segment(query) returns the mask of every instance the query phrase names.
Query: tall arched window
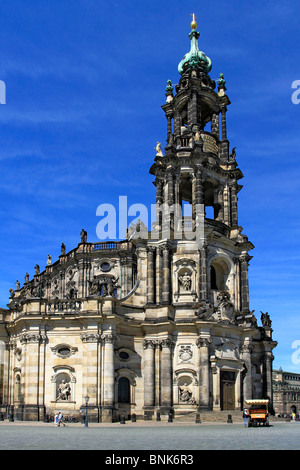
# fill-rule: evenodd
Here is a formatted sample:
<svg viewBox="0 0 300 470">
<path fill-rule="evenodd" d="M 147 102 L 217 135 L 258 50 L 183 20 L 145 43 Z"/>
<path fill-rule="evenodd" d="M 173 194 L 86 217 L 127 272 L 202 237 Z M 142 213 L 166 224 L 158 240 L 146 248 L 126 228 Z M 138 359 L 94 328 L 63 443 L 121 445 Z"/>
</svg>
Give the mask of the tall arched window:
<svg viewBox="0 0 300 470">
<path fill-rule="evenodd" d="M 212 265 L 210 268 L 211 282 L 211 289 L 216 290 L 217 290 L 216 273 L 215 269 Z"/>
<path fill-rule="evenodd" d="M 228 290 L 228 286 L 227 285 L 230 269 L 228 265 L 225 261 L 225 260 L 221 258 L 218 258 L 213 260 L 211 264 L 211 271 L 210 269 L 211 277 L 211 289 L 214 289 L 219 291 Z"/>
<path fill-rule="evenodd" d="M 118 402 L 121 403 L 130 403 L 130 383 L 127 377 L 121 377 L 118 382 Z"/>
</svg>

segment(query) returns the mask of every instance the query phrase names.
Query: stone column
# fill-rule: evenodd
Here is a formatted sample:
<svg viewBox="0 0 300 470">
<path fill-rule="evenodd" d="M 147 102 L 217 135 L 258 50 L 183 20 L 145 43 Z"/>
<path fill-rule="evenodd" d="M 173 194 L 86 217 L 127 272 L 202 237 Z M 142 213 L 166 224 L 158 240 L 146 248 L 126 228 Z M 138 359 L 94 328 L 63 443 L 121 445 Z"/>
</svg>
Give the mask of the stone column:
<svg viewBox="0 0 300 470">
<path fill-rule="evenodd" d="M 155 399 L 155 341 L 145 339 L 143 344 L 144 350 L 144 420 L 151 419 L 154 413 Z"/>
<path fill-rule="evenodd" d="M 198 204 L 204 204 L 204 194 L 203 185 L 202 172 L 202 168 L 197 167 L 195 170 L 195 203 Z"/>
<path fill-rule="evenodd" d="M 204 244 L 199 250 L 199 291 L 200 299 L 198 300 L 207 300 L 207 245 L 205 242 Z"/>
<path fill-rule="evenodd" d="M 174 134 L 176 135 L 180 134 L 181 121 L 181 117 L 179 112 L 177 108 L 175 111 L 174 120 Z"/>
<path fill-rule="evenodd" d="M 102 419 L 103 422 L 112 422 L 113 418 L 113 413 L 115 398 L 115 382 L 114 351 L 114 342 L 115 336 L 111 333 L 107 333 L 102 335 L 102 339 L 104 344 L 104 357 L 103 380 L 103 396 Z"/>
<path fill-rule="evenodd" d="M 146 248 L 145 248 L 141 246 L 137 246 L 136 250 L 137 264 L 137 277 L 139 278 L 140 282 L 141 300 L 139 300 L 145 304 L 147 303 L 147 255 Z"/>
<path fill-rule="evenodd" d="M 196 240 L 200 248 L 205 239 L 205 204 L 204 197 L 203 176 L 202 167 L 196 167 L 194 174 L 194 189 L 193 212 L 193 216 L 194 224 L 193 229 L 195 230 Z"/>
<path fill-rule="evenodd" d="M 216 411 L 220 411 L 221 408 L 220 403 L 220 370 L 218 366 L 217 365 L 217 361 L 215 356 L 211 356 L 210 359 L 212 374 L 212 394 L 213 410 Z"/>
<path fill-rule="evenodd" d="M 224 187 L 220 187 L 222 186 L 220 184 L 217 194 L 217 201 L 219 206 L 218 217 L 217 215 L 217 220 L 223 223 L 224 223 Z"/>
<path fill-rule="evenodd" d="M 227 140 L 227 132 L 226 117 L 226 113 L 227 109 L 226 106 L 222 106 L 221 110 L 222 128 L 222 140 Z"/>
<path fill-rule="evenodd" d="M 169 304 L 170 302 L 170 262 L 169 257 L 170 247 L 166 244 L 164 244 L 162 248 L 163 252 L 163 278 L 162 299 L 162 303 L 165 304 Z"/>
<path fill-rule="evenodd" d="M 148 246 L 147 249 L 147 304 L 154 304 L 155 302 L 155 272 L 154 265 L 155 247 L 152 246 Z"/>
<path fill-rule="evenodd" d="M 215 113 L 212 115 L 211 126 L 211 133 L 214 134 L 219 140 L 219 113 Z"/>
<path fill-rule="evenodd" d="M 198 112 L 197 99 L 197 94 L 194 92 L 188 104 L 188 124 L 190 129 L 192 125 L 192 124 L 196 124 L 198 121 L 197 110 Z"/>
<path fill-rule="evenodd" d="M 167 140 L 169 143 L 169 138 L 172 133 L 172 116 L 171 114 L 167 114 L 166 116 L 167 120 Z"/>
<path fill-rule="evenodd" d="M 156 251 L 156 304 L 160 304 L 162 300 L 162 285 L 163 279 L 162 274 L 163 276 L 162 265 L 162 257 L 161 248 L 157 246 Z"/>
<path fill-rule="evenodd" d="M 241 312 L 244 313 L 248 313 L 249 311 L 249 295 L 248 274 L 248 268 L 249 260 L 253 257 L 250 257 L 247 253 L 242 255 L 241 255 L 239 259 L 240 265 L 240 290 L 241 308 Z"/>
<path fill-rule="evenodd" d="M 163 197 L 163 180 L 158 178 L 157 177 L 155 181 L 156 191 L 156 222 L 158 226 L 157 230 L 159 231 L 158 235 L 158 239 L 159 238 L 162 227 L 162 206 L 164 202 Z"/>
<path fill-rule="evenodd" d="M 173 172 L 174 171 L 168 171 L 166 176 L 168 195 L 168 202 L 167 200 L 169 207 L 169 229 L 170 231 L 174 230 L 174 214 L 175 194 L 175 176 Z M 174 208 L 171 210 L 172 206 Z"/>
<path fill-rule="evenodd" d="M 230 198 L 231 218 L 231 225 L 233 226 L 237 226 L 238 224 L 238 218 L 237 199 L 237 188 L 236 181 L 234 181 L 230 186 Z"/>
<path fill-rule="evenodd" d="M 82 258 L 78 260 L 78 297 L 84 297 L 85 273 L 85 260 Z"/>
<path fill-rule="evenodd" d="M 165 414 L 169 413 L 173 405 L 173 396 L 172 392 L 173 388 L 172 377 L 172 358 L 173 342 L 167 338 L 166 340 L 162 340 L 161 347 L 162 347 L 161 364 L 161 413 Z"/>
<path fill-rule="evenodd" d="M 210 405 L 209 400 L 209 375 L 210 377 L 209 370 L 210 366 L 209 355 L 209 346 L 212 340 L 208 337 L 199 337 L 197 344 L 199 348 L 199 406 L 198 404 L 199 410 L 204 409 L 209 409 Z"/>
<path fill-rule="evenodd" d="M 243 399 L 245 400 L 252 399 L 252 363 L 251 359 L 252 347 L 249 338 L 245 340 L 244 344 L 241 348 L 241 357 L 245 364 L 246 372 L 244 379 L 243 386 Z"/>
<path fill-rule="evenodd" d="M 264 373 L 263 371 L 264 379 L 264 398 L 269 398 L 270 401 L 269 406 L 271 407 L 273 406 L 273 402 L 272 381 L 272 364 L 274 357 L 271 351 L 267 351 L 265 352 L 264 361 Z"/>
<path fill-rule="evenodd" d="M 230 206 L 229 187 L 227 183 L 225 184 L 223 191 L 223 205 L 224 223 L 228 225 L 231 225 L 230 214 Z"/>
<path fill-rule="evenodd" d="M 196 168 L 194 172 L 193 179 L 192 178 L 193 188 L 193 199 L 192 203 L 193 211 L 193 219 L 196 220 L 196 216 L 199 215 L 200 205 L 204 206 L 204 193 L 203 188 L 202 173 L 202 169 L 200 168 Z M 201 213 L 202 215 L 202 211 L 204 214 L 204 208 L 202 208 Z"/>
</svg>

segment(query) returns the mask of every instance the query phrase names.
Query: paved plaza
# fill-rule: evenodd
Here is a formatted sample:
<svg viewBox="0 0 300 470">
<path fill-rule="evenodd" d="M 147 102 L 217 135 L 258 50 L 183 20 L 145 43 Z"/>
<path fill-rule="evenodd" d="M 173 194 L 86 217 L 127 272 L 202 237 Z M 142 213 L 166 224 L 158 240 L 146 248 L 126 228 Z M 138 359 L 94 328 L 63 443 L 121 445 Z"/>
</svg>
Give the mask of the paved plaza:
<svg viewBox="0 0 300 470">
<path fill-rule="evenodd" d="M 300 422 L 275 422 L 269 427 L 246 428 L 242 423 L 181 424 L 169 423 L 137 423 L 91 424 L 87 427 L 80 423 L 69 423 L 64 427 L 56 427 L 51 423 L 41 423 L 11 422 L 5 421 L 0 423 L 0 450 L 105 450 L 108 456 L 110 451 L 151 450 L 155 451 L 166 450 L 173 455 L 178 451 L 219 450 L 298 450 L 300 445 Z"/>
</svg>

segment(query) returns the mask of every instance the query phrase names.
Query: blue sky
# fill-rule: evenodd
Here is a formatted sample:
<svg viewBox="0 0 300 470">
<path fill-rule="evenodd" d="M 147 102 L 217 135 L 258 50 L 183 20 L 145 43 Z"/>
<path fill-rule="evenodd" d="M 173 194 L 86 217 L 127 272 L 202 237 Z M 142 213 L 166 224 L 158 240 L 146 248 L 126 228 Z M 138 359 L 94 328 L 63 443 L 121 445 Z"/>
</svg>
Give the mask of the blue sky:
<svg viewBox="0 0 300 470">
<path fill-rule="evenodd" d="M 239 223 L 255 246 L 250 264 L 250 308 L 254 309 L 260 324 L 260 311 L 269 312 L 276 342 L 274 367 L 300 373 L 300 365 L 291 359 L 297 352 L 291 345 L 300 339 L 299 295 L 300 267 L 299 239 L 300 231 L 299 202 L 300 158 L 300 106 L 291 102 L 293 80 L 300 80 L 299 39 L 299 3 L 295 1 L 256 1 L 249 2 L 217 0 L 203 3 L 194 1 L 120 1 L 61 0 L 19 1 L 11 0 L 0 5 L 0 79 L 6 83 L 6 105 L 0 105 L 1 244 L 0 265 L 0 307 L 6 307 L 9 288 L 15 288 L 16 278 L 23 284 L 26 271 L 33 277 L 35 263 L 44 268 L 49 252 L 56 261 L 63 241 L 68 251 L 78 245 L 82 227 L 88 231 L 88 241 L 96 241 L 97 205 L 104 203 L 118 204 L 119 195 L 127 195 L 129 205 L 138 202 L 149 206 L 155 202 L 155 190 L 149 170 L 155 155 L 154 147 L 157 141 L 164 143 L 166 138 L 166 120 L 162 108 L 167 79 L 178 84 L 177 65 L 189 48 L 190 13 L 195 12 L 200 33 L 199 46 L 212 60 L 211 78 L 216 79 L 223 71 L 231 104 L 228 110 L 228 137 L 232 147 L 236 147 L 238 164 L 244 174 L 243 188 L 239 195 Z"/>
</svg>

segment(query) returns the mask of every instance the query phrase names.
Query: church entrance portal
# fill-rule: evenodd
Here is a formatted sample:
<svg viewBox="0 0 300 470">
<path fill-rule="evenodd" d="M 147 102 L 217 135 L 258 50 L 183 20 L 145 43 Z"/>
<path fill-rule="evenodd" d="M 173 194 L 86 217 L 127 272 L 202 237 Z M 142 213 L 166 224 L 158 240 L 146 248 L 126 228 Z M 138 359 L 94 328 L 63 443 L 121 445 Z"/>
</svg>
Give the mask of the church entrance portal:
<svg viewBox="0 0 300 470">
<path fill-rule="evenodd" d="M 221 410 L 234 410 L 235 408 L 235 386 L 236 376 L 235 372 L 226 371 L 222 371 L 221 374 Z"/>
</svg>

